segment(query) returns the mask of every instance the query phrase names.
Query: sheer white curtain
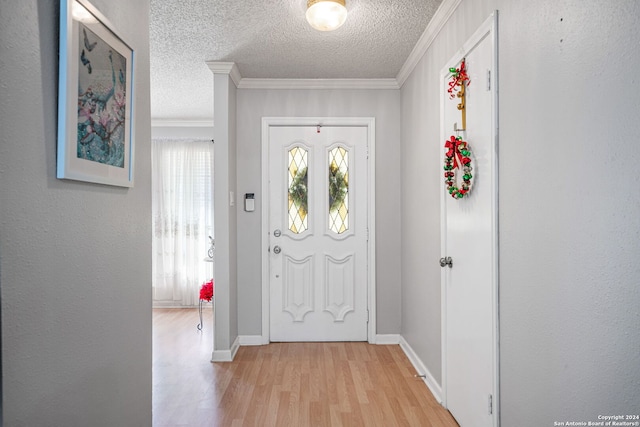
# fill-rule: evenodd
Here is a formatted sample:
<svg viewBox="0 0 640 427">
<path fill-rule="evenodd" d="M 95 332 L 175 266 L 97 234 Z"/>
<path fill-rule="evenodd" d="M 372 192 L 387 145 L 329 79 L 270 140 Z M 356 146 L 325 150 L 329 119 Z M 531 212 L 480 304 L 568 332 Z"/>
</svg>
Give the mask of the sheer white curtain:
<svg viewBox="0 0 640 427">
<path fill-rule="evenodd" d="M 212 264 L 204 261 L 210 245 L 209 236 L 213 236 L 213 143 L 209 140 L 179 139 L 153 139 L 152 144 L 152 189 L 153 221 L 153 306 L 193 306 L 198 304 L 200 286 L 205 281 L 211 279 Z"/>
</svg>

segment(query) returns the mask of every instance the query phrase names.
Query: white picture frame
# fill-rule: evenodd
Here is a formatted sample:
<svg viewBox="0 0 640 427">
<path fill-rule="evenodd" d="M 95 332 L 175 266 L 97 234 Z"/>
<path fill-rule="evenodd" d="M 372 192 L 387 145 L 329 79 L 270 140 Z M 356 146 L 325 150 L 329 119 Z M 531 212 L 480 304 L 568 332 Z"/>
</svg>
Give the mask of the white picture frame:
<svg viewBox="0 0 640 427">
<path fill-rule="evenodd" d="M 134 161 L 133 115 L 134 111 L 134 49 L 122 37 L 111 23 L 88 0 L 61 0 L 60 30 L 57 157 L 57 178 L 75 180 L 124 187 L 133 187 Z"/>
</svg>

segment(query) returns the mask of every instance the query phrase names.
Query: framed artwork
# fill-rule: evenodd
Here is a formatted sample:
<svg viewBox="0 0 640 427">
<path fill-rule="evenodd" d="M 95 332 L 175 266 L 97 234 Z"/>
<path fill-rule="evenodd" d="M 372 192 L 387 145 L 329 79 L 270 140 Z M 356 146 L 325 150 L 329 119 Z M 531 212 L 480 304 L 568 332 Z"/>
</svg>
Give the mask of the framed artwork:
<svg viewBox="0 0 640 427">
<path fill-rule="evenodd" d="M 134 49 L 118 33 L 112 24 L 94 7 L 87 0 L 61 0 L 59 74 L 57 172 L 57 178 L 83 181 L 132 188 L 134 167 L 133 110 Z"/>
</svg>

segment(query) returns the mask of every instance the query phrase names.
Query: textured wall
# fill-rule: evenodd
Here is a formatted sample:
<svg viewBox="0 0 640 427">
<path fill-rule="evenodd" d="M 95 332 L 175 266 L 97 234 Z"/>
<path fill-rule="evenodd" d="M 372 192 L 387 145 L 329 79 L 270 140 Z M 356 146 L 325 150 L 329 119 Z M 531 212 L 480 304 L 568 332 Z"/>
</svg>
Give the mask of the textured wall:
<svg viewBox="0 0 640 427">
<path fill-rule="evenodd" d="M 632 0 L 605 3 L 597 1 L 543 1 L 506 9 L 502 17 L 501 120 L 501 281 L 503 420 L 514 422 L 526 414 L 545 423 L 564 418 L 595 418 L 598 414 L 639 412 L 640 406 L 640 263 L 640 190 L 637 184 L 637 166 L 640 159 L 640 145 L 636 141 L 625 144 L 626 137 L 640 134 L 640 80 L 636 77 L 640 64 L 640 39 L 637 31 L 640 3 Z"/>
<path fill-rule="evenodd" d="M 400 333 L 400 224 L 399 220 L 400 186 L 400 92 L 396 90 L 254 90 L 242 89 L 238 91 L 238 197 L 249 191 L 256 194 L 256 211 L 250 214 L 238 208 L 238 252 L 241 256 L 238 261 L 238 291 L 239 335 L 261 335 L 261 282 L 261 210 L 264 197 L 261 192 L 261 117 L 302 117 L 376 117 L 376 213 L 377 265 L 376 269 L 377 293 L 377 329 L 379 334 Z"/>
<path fill-rule="evenodd" d="M 136 49 L 136 155 L 135 188 L 127 189 L 56 179 L 56 151 L 59 1 L 0 1 L 0 281 L 2 328 L 2 382 L 5 426 L 147 426 L 151 424 L 151 309 L 150 150 L 148 26 L 149 1 L 93 0 L 93 4 L 111 20 Z"/>
<path fill-rule="evenodd" d="M 640 61 L 637 19 L 640 14 L 640 3 L 630 0 L 607 3 L 596 1 L 464 1 L 403 88 L 403 334 L 435 375 L 440 379 L 440 351 L 439 320 L 440 292 L 438 252 L 434 243 L 423 244 L 409 232 L 416 229 L 428 243 L 439 236 L 438 185 L 442 185 L 439 172 L 434 170 L 425 186 L 431 204 L 416 205 L 411 196 L 417 185 L 411 183 L 433 163 L 431 156 L 442 157 L 439 139 L 439 100 L 436 96 L 438 71 L 494 9 L 499 9 L 500 109 L 500 355 L 502 426 L 552 426 L 554 421 L 590 421 L 601 415 L 637 413 L 640 406 L 640 285 L 640 191 L 636 184 L 640 147 L 637 143 L 640 82 L 636 76 Z M 428 210 L 421 218 L 412 212 L 420 208 Z M 427 258 L 429 262 L 422 266 L 418 260 Z"/>
</svg>

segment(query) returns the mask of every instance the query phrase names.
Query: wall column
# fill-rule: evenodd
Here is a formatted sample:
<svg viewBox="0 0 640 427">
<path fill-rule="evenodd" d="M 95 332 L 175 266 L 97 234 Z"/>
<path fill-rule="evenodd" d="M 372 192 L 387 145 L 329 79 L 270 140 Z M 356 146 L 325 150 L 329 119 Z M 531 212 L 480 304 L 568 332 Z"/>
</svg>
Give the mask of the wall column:
<svg viewBox="0 0 640 427">
<path fill-rule="evenodd" d="M 214 230 L 216 246 L 214 334 L 214 345 L 212 361 L 231 361 L 238 349 L 237 306 L 237 276 L 236 245 L 237 228 L 236 207 L 237 202 L 236 189 L 236 93 L 239 74 L 235 63 L 223 62 L 206 62 L 214 75 L 214 225 Z"/>
</svg>

